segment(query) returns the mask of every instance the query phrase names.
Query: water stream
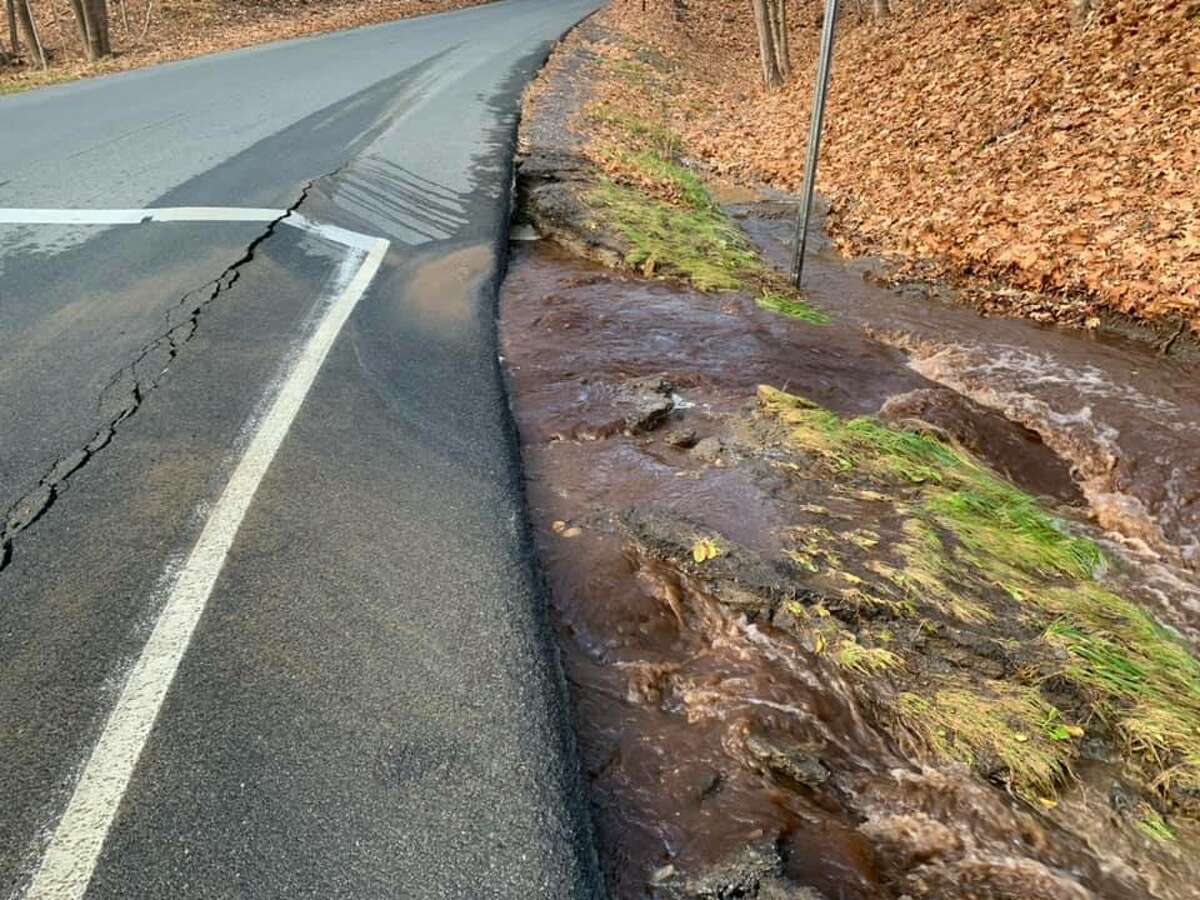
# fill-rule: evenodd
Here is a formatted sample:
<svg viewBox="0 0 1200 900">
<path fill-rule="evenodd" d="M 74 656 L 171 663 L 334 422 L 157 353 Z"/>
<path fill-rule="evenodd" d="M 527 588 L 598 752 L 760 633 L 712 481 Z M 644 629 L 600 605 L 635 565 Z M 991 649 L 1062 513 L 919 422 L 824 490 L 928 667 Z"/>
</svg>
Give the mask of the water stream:
<svg viewBox="0 0 1200 900">
<path fill-rule="evenodd" d="M 826 897 L 1187 897 L 1198 873 L 1178 849 L 1130 843 L 1114 826 L 1119 780 L 1097 764 L 1059 804 L 1070 820 L 1039 815 L 963 768 L 925 768 L 883 733 L 841 671 L 782 634 L 732 613 L 687 576 L 637 551 L 612 524 L 612 513 L 647 503 L 703 521 L 745 547 L 768 554 L 790 518 L 769 482 L 721 459 L 731 417 L 746 407 L 760 382 L 790 388 L 841 414 L 871 414 L 888 404 L 913 405 L 1018 483 L 1093 529 L 1122 557 L 1126 585 L 1185 635 L 1200 627 L 1200 387 L 1189 363 L 1158 359 L 1150 348 L 1007 320 L 985 319 L 960 306 L 899 295 L 863 279 L 864 270 L 819 247 L 806 284 L 813 303 L 835 316 L 823 329 L 779 318 L 738 294 L 706 295 L 606 271 L 542 243 L 516 246 L 502 298 L 502 330 L 524 452 L 531 509 L 578 716 L 577 723 L 609 887 L 615 897 L 667 896 L 677 873 L 700 871 L 765 841 L 774 849 L 787 885 L 807 885 Z M 627 417 L 629 383 L 650 377 L 668 379 L 675 394 L 667 423 L 647 431 Z M 741 209 L 743 226 L 771 257 L 784 259 L 788 224 L 769 204 Z"/>
</svg>

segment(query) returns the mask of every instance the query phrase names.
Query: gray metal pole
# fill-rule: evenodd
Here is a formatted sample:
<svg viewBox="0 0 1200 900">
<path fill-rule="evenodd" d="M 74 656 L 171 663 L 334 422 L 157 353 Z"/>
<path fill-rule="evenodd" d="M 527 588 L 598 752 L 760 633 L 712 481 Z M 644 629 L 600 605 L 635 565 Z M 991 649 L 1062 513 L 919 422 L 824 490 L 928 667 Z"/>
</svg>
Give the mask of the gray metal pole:
<svg viewBox="0 0 1200 900">
<path fill-rule="evenodd" d="M 816 174 L 825 109 L 827 91 L 830 77 L 835 25 L 838 11 L 839 0 L 826 0 L 820 52 L 813 98 L 801 208 L 798 218 L 792 265 L 792 272 L 795 288 L 800 289 L 807 239 L 808 228 L 814 198 Z"/>
</svg>

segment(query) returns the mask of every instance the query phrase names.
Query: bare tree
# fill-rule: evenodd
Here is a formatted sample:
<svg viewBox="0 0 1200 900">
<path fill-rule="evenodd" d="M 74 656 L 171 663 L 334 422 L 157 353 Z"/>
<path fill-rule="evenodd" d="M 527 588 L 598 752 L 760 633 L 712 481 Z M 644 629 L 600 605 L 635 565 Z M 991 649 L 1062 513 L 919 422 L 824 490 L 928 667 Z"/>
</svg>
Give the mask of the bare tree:
<svg viewBox="0 0 1200 900">
<path fill-rule="evenodd" d="M 91 5 L 93 12 L 93 17 L 97 24 L 99 48 L 99 56 L 107 56 L 112 54 L 109 20 L 108 0 L 91 0 Z"/>
<path fill-rule="evenodd" d="M 774 39 L 776 60 L 781 76 L 785 79 L 791 75 L 791 65 L 787 21 L 786 0 L 769 0 L 768 8 L 771 14 L 771 23 Z"/>
<path fill-rule="evenodd" d="M 87 52 L 88 44 L 86 17 L 81 0 L 69 0 L 70 7 L 77 27 L 84 51 Z"/>
<path fill-rule="evenodd" d="M 93 62 L 112 54 L 108 20 L 107 0 L 70 0 L 71 5 L 89 60 Z"/>
<path fill-rule="evenodd" d="M 18 0 L 6 0 L 6 14 L 9 39 L 9 45 L 13 56 L 19 55 L 21 51 L 21 44 L 16 15 L 16 9 L 15 5 Z"/>
<path fill-rule="evenodd" d="M 137 42 L 140 43 L 145 40 L 150 27 L 154 0 L 148 0 L 143 25 Z"/>
<path fill-rule="evenodd" d="M 14 0 L 16 18 L 20 25 L 25 41 L 29 47 L 32 58 L 43 70 L 49 67 L 44 47 L 41 41 L 29 4 L 29 0 Z"/>
<path fill-rule="evenodd" d="M 872 0 L 873 19 L 879 24 L 890 16 L 890 9 L 889 0 Z"/>
<path fill-rule="evenodd" d="M 759 45 L 759 53 L 764 83 L 768 91 L 775 90 L 783 84 L 790 65 L 786 58 L 786 28 L 779 29 L 781 13 L 778 8 L 782 7 L 784 0 L 751 0 L 754 14 Z M 781 48 L 779 42 L 781 29 L 784 34 L 782 51 L 784 55 L 781 59 Z"/>
</svg>

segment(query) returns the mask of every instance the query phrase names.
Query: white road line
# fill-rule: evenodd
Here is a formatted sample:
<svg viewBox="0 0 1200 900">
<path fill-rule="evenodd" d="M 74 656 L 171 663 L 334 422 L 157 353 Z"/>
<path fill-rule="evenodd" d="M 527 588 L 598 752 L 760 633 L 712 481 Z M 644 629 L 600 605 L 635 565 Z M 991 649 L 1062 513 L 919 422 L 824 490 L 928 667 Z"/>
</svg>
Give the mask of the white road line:
<svg viewBox="0 0 1200 900">
<path fill-rule="evenodd" d="M 91 754 L 25 895 L 26 900 L 80 900 L 86 891 L 105 840 L 142 751 L 246 513 L 261 482 L 343 326 L 380 268 L 391 243 L 336 229 L 354 240 L 341 242 L 367 251 L 360 267 L 328 307 L 285 378 L 205 524 L 196 545 L 177 576 L 153 630 L 126 683 Z M 272 221 L 284 213 L 267 210 L 222 210 L 219 219 L 210 208 L 190 221 Z M 53 218 L 56 223 L 107 224 L 145 221 L 147 212 L 162 213 L 166 210 L 108 211 L 106 220 Z M 13 221 L 5 215 L 20 211 L 0 210 L 0 222 Z M 246 216 L 228 216 L 229 212 L 246 212 Z M 123 219 L 126 214 L 137 213 L 137 218 Z M 47 215 L 37 222 L 52 221 Z"/>
<path fill-rule="evenodd" d="M 224 207 L 164 207 L 139 209 L 86 209 L 0 208 L 0 224 L 23 225 L 132 225 L 148 223 L 195 222 L 269 222 L 280 220 L 283 224 L 315 234 L 335 243 L 367 251 L 375 239 L 368 235 L 312 220 L 298 213 L 280 209 Z"/>
<path fill-rule="evenodd" d="M 28 209 L 10 208 L 0 209 L 0 224 L 42 225 L 63 224 L 96 225 L 138 224 L 145 222 L 198 221 L 205 222 L 270 222 L 285 215 L 286 210 L 225 207 L 175 207 L 171 208 L 124 209 Z"/>
</svg>

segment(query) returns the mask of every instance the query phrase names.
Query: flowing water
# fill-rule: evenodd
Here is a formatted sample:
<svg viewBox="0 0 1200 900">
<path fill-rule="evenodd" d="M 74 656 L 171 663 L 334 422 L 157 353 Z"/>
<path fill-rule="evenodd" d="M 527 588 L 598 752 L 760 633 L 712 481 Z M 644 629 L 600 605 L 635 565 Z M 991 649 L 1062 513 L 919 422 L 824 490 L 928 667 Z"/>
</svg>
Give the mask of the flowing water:
<svg viewBox="0 0 1200 900">
<path fill-rule="evenodd" d="M 502 297 L 502 329 L 526 464 L 530 505 L 574 699 L 585 774 L 591 787 L 602 859 L 614 897 L 668 896 L 676 874 L 700 871 L 766 843 L 787 885 L 808 885 L 826 897 L 1187 897 L 1198 873 L 1177 849 L 1133 840 L 1111 825 L 1120 804 L 1119 781 L 1099 763 L 1078 774 L 1083 788 L 1063 796 L 1058 817 L 1038 815 L 964 769 L 923 767 L 872 724 L 871 712 L 840 671 L 783 634 L 733 614 L 686 575 L 638 551 L 613 524 L 613 514 L 646 503 L 704 523 L 749 549 L 770 554 L 789 512 L 767 481 L 723 460 L 722 440 L 761 382 L 788 388 L 844 415 L 915 409 L 1026 488 L 1082 521 L 1092 514 L 1114 548 L 1134 560 L 1131 588 L 1185 634 L 1200 626 L 1196 573 L 1200 510 L 1200 386 L 1186 364 L 1158 358 L 1139 345 L 1094 340 L 1021 322 L 982 319 L 961 307 L 904 298 L 866 282 L 859 271 L 822 251 L 808 276 L 812 301 L 835 317 L 822 329 L 766 313 L 741 294 L 702 295 L 605 271 L 541 243 L 516 247 Z M 628 416 L 630 393 L 662 377 L 673 391 L 664 425 Z M 742 224 L 767 251 L 781 256 L 787 224 L 760 205 Z"/>
<path fill-rule="evenodd" d="M 1016 319 L 985 318 L 949 299 L 945 290 L 934 287 L 906 300 L 869 280 L 877 267 L 870 261 L 847 263 L 818 235 L 814 257 L 807 269 L 805 287 L 817 305 L 835 312 L 840 322 L 858 325 L 881 342 L 905 351 L 910 369 L 1035 431 L 1070 466 L 1099 526 L 1144 561 L 1146 580 L 1159 590 L 1163 614 L 1179 628 L 1195 633 L 1200 617 L 1200 596 L 1193 585 L 1200 570 L 1200 354 L 1192 352 L 1165 359 L 1144 342 L 1122 337 L 1096 336 Z M 780 265 L 789 257 L 793 206 L 767 203 L 738 207 L 744 225 L 767 257 Z"/>
</svg>

